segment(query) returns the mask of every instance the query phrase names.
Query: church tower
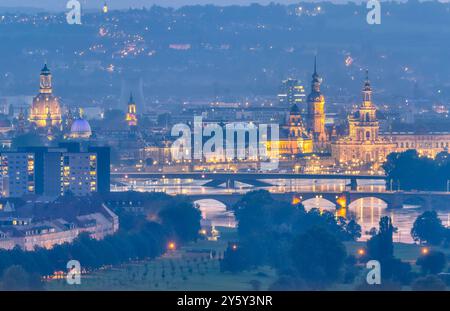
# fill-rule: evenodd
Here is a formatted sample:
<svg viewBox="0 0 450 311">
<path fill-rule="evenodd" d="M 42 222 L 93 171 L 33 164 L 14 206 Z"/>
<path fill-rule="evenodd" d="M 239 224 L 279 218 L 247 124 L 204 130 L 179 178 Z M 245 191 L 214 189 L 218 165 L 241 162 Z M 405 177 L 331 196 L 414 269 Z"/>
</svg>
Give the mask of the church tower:
<svg viewBox="0 0 450 311">
<path fill-rule="evenodd" d="M 137 121 L 136 109 L 136 105 L 133 99 L 132 92 L 130 95 L 130 99 L 129 99 L 126 117 L 126 121 L 129 127 L 130 126 L 137 126 Z"/>
<path fill-rule="evenodd" d="M 293 104 L 290 111 L 288 125 L 289 129 L 289 133 L 288 136 L 291 137 L 300 137 L 304 134 L 305 130 L 300 112 L 298 106 L 295 104 Z"/>
<path fill-rule="evenodd" d="M 311 92 L 308 97 L 307 104 L 307 129 L 311 135 L 312 135 L 315 147 L 314 149 L 318 151 L 322 151 L 325 149 L 325 145 L 328 140 L 326 133 L 325 126 L 325 112 L 324 108 L 325 104 L 325 99 L 320 90 L 322 79 L 317 72 L 317 63 L 315 57 L 314 64 L 314 72 L 312 76 Z"/>
<path fill-rule="evenodd" d="M 358 110 L 354 114 L 349 117 L 349 135 L 351 139 L 358 141 L 375 141 L 378 139 L 379 127 L 379 123 L 377 119 L 376 112 L 376 108 L 372 101 L 372 90 L 369 79 L 368 75 L 368 71 L 366 71 L 366 77 L 362 92 L 363 94 L 363 100 Z"/>
<path fill-rule="evenodd" d="M 55 126 L 59 127 L 61 123 L 61 112 L 59 102 L 57 98 L 53 95 L 52 82 L 52 77 L 51 73 L 46 64 L 41 71 L 40 78 L 40 87 L 39 94 L 33 98 L 33 101 L 29 117 L 29 121 L 33 123 L 38 127 L 44 127 Z"/>
</svg>

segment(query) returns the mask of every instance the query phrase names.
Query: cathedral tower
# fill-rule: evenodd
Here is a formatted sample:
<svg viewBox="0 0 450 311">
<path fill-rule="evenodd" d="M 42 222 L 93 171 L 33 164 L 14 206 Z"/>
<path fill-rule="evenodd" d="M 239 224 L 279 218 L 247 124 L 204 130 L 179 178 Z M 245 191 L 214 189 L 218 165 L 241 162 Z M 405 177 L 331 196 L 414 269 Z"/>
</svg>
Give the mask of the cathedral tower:
<svg viewBox="0 0 450 311">
<path fill-rule="evenodd" d="M 131 94 L 130 94 L 130 98 L 128 104 L 127 112 L 126 117 L 126 121 L 129 126 L 137 126 L 137 125 L 136 105 L 133 99 L 133 95 Z"/>
<path fill-rule="evenodd" d="M 377 119 L 376 112 L 376 108 L 372 101 L 372 90 L 369 79 L 368 75 L 368 71 L 366 71 L 366 79 L 362 90 L 363 96 L 363 100 L 358 110 L 354 114 L 349 117 L 349 135 L 351 139 L 358 141 L 374 141 L 378 139 L 379 127 L 379 123 Z"/>
</svg>

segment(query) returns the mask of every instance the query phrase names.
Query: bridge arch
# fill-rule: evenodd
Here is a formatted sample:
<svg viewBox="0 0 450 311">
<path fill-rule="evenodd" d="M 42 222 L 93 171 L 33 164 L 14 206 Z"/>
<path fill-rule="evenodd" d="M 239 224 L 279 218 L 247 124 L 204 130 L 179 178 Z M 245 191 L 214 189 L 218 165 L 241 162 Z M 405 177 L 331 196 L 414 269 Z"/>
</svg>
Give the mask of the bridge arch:
<svg viewBox="0 0 450 311">
<path fill-rule="evenodd" d="M 324 198 L 324 197 L 319 195 L 319 196 L 308 197 L 302 200 L 302 204 L 304 205 L 306 210 L 309 210 L 313 208 L 317 208 L 326 210 L 330 210 L 335 211 L 336 209 L 336 203 L 335 203 L 328 198 Z"/>
<path fill-rule="evenodd" d="M 218 226 L 233 227 L 236 225 L 236 221 L 233 212 L 230 211 L 227 205 L 223 202 L 219 200 L 212 198 L 206 198 L 202 199 L 199 199 L 193 202 L 200 209 L 203 223 L 209 225 Z"/>
<path fill-rule="evenodd" d="M 371 195 L 369 196 L 353 198 L 350 199 L 350 203 L 348 205 L 350 209 L 358 208 L 363 207 L 363 205 L 365 201 L 369 201 L 371 205 L 377 204 L 380 207 L 384 209 L 389 207 L 390 203 L 391 202 L 389 202 L 383 198 L 379 197 L 375 195 Z"/>
</svg>

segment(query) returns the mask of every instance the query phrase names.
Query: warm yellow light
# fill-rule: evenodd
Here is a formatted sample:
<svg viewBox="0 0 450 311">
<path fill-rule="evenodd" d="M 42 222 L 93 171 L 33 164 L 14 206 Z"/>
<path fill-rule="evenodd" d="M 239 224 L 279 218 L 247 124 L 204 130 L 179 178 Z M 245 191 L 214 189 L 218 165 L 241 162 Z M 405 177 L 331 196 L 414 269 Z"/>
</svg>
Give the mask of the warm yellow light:
<svg viewBox="0 0 450 311">
<path fill-rule="evenodd" d="M 175 242 L 169 242 L 168 247 L 169 250 L 175 250 L 176 249 L 176 245 Z"/>
<path fill-rule="evenodd" d="M 300 203 L 301 203 L 301 199 L 299 197 L 295 196 L 294 196 L 292 200 L 292 205 L 296 205 Z"/>
<path fill-rule="evenodd" d="M 357 254 L 360 256 L 366 255 L 365 254 L 365 249 L 361 248 L 357 250 Z"/>
<path fill-rule="evenodd" d="M 427 255 L 429 252 L 429 248 L 428 247 L 424 247 L 421 249 L 421 253 L 424 255 Z"/>
</svg>

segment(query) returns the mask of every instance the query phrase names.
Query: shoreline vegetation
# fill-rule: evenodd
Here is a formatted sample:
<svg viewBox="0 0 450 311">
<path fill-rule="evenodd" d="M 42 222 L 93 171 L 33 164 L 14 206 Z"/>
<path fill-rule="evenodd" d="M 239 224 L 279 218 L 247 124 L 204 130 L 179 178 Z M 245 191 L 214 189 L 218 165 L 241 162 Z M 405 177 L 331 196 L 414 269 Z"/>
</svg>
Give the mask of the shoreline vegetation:
<svg viewBox="0 0 450 311">
<path fill-rule="evenodd" d="M 150 202 L 136 213 L 119 207 L 115 210 L 120 219 L 120 232 L 101 240 L 94 240 L 85 235 L 80 236 L 74 243 L 61 245 L 49 250 L 42 249 L 32 252 L 26 252 L 16 249 L 9 251 L 0 251 L 0 267 L 3 274 L 0 285 L 5 289 L 66 290 L 275 290 L 345 290 L 428 289 L 443 290 L 449 282 L 441 277 L 442 272 L 447 273 L 447 260 L 450 256 L 450 229 L 445 227 L 434 211 L 426 211 L 415 220 L 411 233 L 417 244 L 394 243 L 393 234 L 396 230 L 388 216 L 380 218 L 379 227 L 374 229 L 368 241 L 360 241 L 361 228 L 354 218 L 346 219 L 328 211 L 314 208 L 307 211 L 302 204 L 275 200 L 265 189 L 249 192 L 232 207 L 238 224 L 236 228 L 217 227 L 220 236 L 217 240 L 209 239 L 201 233 L 201 213 L 197 206 L 182 196 L 173 197 L 160 194 L 125 193 L 126 196 L 137 196 Z M 36 276 L 50 275 L 55 271 L 66 271 L 65 265 L 69 259 L 80 260 L 83 273 L 80 285 L 68 285 L 63 272 L 55 279 L 37 283 Z M 379 260 L 384 284 L 378 287 L 366 288 L 366 263 L 370 260 Z"/>
</svg>

